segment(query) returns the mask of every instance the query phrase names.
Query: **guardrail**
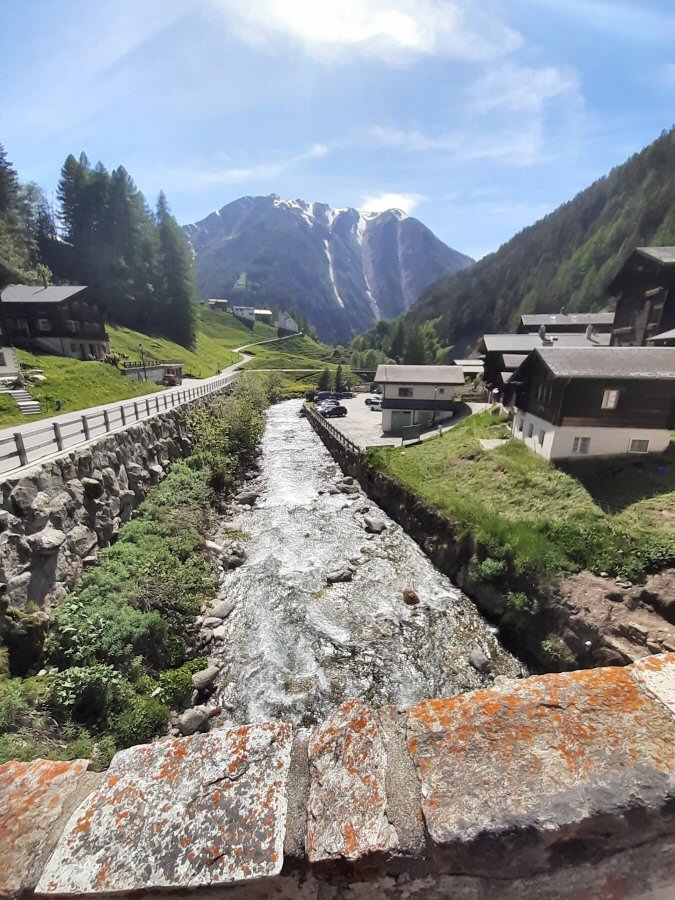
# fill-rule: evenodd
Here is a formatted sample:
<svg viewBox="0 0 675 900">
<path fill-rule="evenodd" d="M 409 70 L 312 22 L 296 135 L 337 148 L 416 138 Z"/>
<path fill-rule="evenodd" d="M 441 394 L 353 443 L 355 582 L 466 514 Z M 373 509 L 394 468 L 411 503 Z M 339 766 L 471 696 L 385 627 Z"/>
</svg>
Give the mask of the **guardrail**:
<svg viewBox="0 0 675 900">
<path fill-rule="evenodd" d="M 142 369 L 146 367 L 151 368 L 161 366 L 180 366 L 185 367 L 187 364 L 183 362 L 163 360 L 147 357 L 144 362 L 138 361 L 122 361 L 122 368 L 125 369 L 138 368 Z"/>
<path fill-rule="evenodd" d="M 30 464 L 35 464 L 45 458 L 95 439 L 118 431 L 125 427 L 155 416 L 171 409 L 184 405 L 221 390 L 234 380 L 235 375 L 227 375 L 193 387 L 175 389 L 134 399 L 93 412 L 75 413 L 66 418 L 62 417 L 42 427 L 15 432 L 10 436 L 0 439 L 0 472 L 3 476 Z"/>
<path fill-rule="evenodd" d="M 358 457 L 361 451 L 359 447 L 342 433 L 339 429 L 336 428 L 323 417 L 318 414 L 313 408 L 305 404 L 305 410 L 306 414 L 319 428 L 324 430 L 328 433 L 346 449 Z"/>
</svg>

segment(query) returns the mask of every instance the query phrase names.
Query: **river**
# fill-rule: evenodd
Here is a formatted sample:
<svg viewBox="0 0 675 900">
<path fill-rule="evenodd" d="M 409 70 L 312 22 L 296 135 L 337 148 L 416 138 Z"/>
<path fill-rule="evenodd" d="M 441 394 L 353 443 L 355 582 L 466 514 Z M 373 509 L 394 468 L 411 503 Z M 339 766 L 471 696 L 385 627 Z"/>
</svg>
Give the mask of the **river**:
<svg viewBox="0 0 675 900">
<path fill-rule="evenodd" d="M 223 574 L 220 594 L 236 604 L 226 623 L 226 638 L 209 654 L 224 663 L 212 704 L 223 707 L 218 725 L 280 719 L 297 725 L 312 726 L 347 698 L 360 697 L 376 707 L 390 703 L 403 707 L 421 699 L 467 691 L 490 683 L 467 660 L 472 649 L 481 650 L 491 658 L 494 675 L 518 676 L 523 670 L 521 664 L 502 647 L 494 631 L 460 590 L 438 571 L 408 535 L 361 492 L 353 495 L 326 492 L 341 483 L 343 474 L 307 421 L 300 416 L 301 401 L 286 401 L 270 408 L 263 440 L 260 475 L 249 486 L 260 493 L 255 507 L 237 507 L 235 516 L 222 523 L 223 537 L 229 528 L 244 532 L 247 558 L 241 567 Z M 349 564 L 354 571 L 352 582 L 327 584 L 326 575 Z M 364 514 L 386 521 L 386 532 L 370 536 L 364 528 Z M 407 606 L 401 597 L 405 586 L 412 586 L 422 601 L 416 606 Z"/>
</svg>

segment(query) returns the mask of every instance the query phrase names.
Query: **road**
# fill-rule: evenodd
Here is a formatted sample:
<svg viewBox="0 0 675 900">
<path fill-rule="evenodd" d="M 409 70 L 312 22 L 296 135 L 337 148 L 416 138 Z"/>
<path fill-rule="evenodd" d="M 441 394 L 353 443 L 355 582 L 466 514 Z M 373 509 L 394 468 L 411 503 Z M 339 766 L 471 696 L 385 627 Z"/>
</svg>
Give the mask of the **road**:
<svg viewBox="0 0 675 900">
<path fill-rule="evenodd" d="M 84 446 L 108 434 L 114 433 L 136 422 L 149 418 L 197 397 L 199 390 L 210 393 L 216 380 L 229 376 L 234 377 L 253 356 L 245 352 L 249 347 L 286 340 L 297 335 L 290 335 L 284 337 L 249 343 L 234 349 L 242 358 L 221 371 L 218 375 L 203 379 L 184 378 L 182 386 L 128 400 L 114 402 L 51 416 L 0 429 L 0 476 L 21 474 L 23 470 L 34 467 L 73 449 Z M 19 447 L 25 451 L 26 465 L 19 465 Z M 62 450 L 56 445 L 60 439 Z"/>
</svg>

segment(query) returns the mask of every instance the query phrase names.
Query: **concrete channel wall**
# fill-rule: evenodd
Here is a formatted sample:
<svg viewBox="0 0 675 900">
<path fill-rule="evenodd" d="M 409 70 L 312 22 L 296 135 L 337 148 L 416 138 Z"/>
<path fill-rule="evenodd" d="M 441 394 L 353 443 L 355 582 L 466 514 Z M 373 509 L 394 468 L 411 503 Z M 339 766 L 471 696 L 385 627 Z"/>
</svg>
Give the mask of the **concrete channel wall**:
<svg viewBox="0 0 675 900">
<path fill-rule="evenodd" d="M 631 666 L 536 676 L 453 697 L 423 701 L 412 707 L 374 710 L 357 699 L 345 702 L 308 735 L 279 722 L 220 728 L 186 738 L 161 740 L 118 752 L 106 773 L 89 773 L 86 760 L 13 762 L 0 766 L 0 897 L 72 897 L 142 896 L 309 900 L 435 900 L 441 896 L 461 900 L 623 900 L 665 900 L 675 895 L 675 654 L 651 656 Z"/>
</svg>

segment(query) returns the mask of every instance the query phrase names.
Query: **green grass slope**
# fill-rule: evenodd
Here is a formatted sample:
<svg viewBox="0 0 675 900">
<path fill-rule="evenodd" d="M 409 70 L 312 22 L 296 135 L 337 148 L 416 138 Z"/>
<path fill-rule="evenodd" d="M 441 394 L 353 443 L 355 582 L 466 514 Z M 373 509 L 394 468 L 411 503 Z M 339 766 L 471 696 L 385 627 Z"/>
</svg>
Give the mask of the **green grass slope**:
<svg viewBox="0 0 675 900">
<path fill-rule="evenodd" d="M 10 398 L 0 398 L 0 427 L 32 422 L 55 414 L 57 399 L 62 403 L 60 412 L 64 413 L 134 397 L 160 390 L 159 386 L 150 383 L 130 381 L 112 365 L 101 362 L 88 362 L 48 355 L 40 356 L 19 350 L 19 359 L 24 372 L 34 368 L 43 370 L 46 380 L 32 384 L 27 390 L 41 405 L 41 415 L 24 417 Z"/>
<path fill-rule="evenodd" d="M 275 338 L 277 334 L 276 328 L 256 322 L 252 329 L 245 325 L 228 312 L 212 310 L 200 305 L 197 326 L 197 342 L 194 349 L 189 350 L 167 339 L 149 336 L 129 329 L 111 325 L 107 326 L 110 342 L 111 352 L 126 355 L 131 361 L 140 361 L 140 344 L 145 356 L 185 363 L 187 373 L 195 377 L 202 378 L 211 376 L 241 358 L 231 350 L 247 343 Z"/>
<path fill-rule="evenodd" d="M 518 572 L 549 579 L 586 568 L 636 578 L 650 571 L 656 571 L 675 561 L 675 445 L 662 457 L 592 461 L 559 468 L 532 454 L 521 442 L 511 440 L 491 452 L 480 449 L 480 438 L 507 437 L 507 426 L 487 412 L 466 419 L 440 437 L 410 448 L 374 448 L 368 451 L 370 461 L 454 521 L 471 531 L 493 560 L 510 560 Z M 611 515 L 604 511 L 597 501 L 610 505 Z"/>
</svg>

